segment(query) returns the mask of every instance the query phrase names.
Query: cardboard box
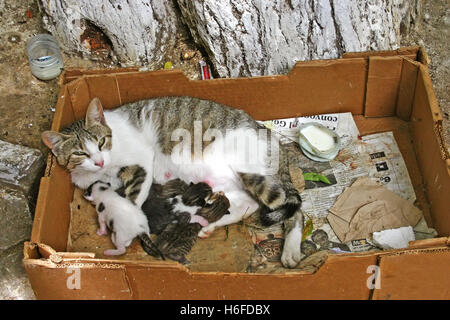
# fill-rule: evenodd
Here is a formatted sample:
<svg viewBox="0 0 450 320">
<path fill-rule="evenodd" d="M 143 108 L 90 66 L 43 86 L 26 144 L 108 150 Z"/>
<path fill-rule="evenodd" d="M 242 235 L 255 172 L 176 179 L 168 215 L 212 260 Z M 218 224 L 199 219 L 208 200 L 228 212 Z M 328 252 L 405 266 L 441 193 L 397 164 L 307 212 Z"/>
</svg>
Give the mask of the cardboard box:
<svg viewBox="0 0 450 320">
<path fill-rule="evenodd" d="M 298 62 L 288 75 L 201 81 L 188 80 L 180 71 L 139 72 L 135 69 L 84 71 L 80 70 L 66 71 L 61 79 L 61 87 L 51 130 L 57 130 L 84 116 L 91 98 L 99 97 L 106 108 L 113 108 L 125 103 L 158 96 L 188 95 L 211 100 L 243 109 L 256 119 L 260 120 L 336 112 L 352 112 L 362 135 L 389 130 L 393 131 L 406 163 L 417 197 L 417 204 L 422 210 L 429 225 L 438 231 L 440 238 L 411 242 L 408 249 L 364 253 L 331 255 L 316 273 L 263 274 L 212 272 L 191 272 L 182 265 L 168 261 L 130 261 L 96 258 L 93 253 L 66 252 L 70 214 L 69 207 L 74 189 L 67 171 L 56 164 L 53 156 L 49 157 L 45 175 L 41 180 L 31 240 L 24 247 L 24 264 L 37 298 L 44 299 L 413 299 L 450 299 L 450 278 L 448 272 L 450 261 L 450 158 L 442 136 L 442 115 L 435 97 L 427 67 L 428 57 L 422 48 L 410 47 L 393 51 L 344 54 L 343 59 L 305 62 Z M 378 270 L 378 286 L 371 286 L 374 270 Z"/>
</svg>

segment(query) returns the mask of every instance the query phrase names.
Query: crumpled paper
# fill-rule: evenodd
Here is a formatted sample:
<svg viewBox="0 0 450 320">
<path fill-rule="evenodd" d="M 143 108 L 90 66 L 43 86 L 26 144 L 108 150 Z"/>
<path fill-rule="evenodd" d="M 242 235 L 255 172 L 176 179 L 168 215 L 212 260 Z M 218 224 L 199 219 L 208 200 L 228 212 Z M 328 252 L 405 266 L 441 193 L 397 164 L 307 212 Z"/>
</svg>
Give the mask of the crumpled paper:
<svg viewBox="0 0 450 320">
<path fill-rule="evenodd" d="M 385 187 L 378 183 L 373 181 L 368 177 L 360 177 L 338 197 L 334 205 L 330 210 L 327 219 L 340 241 L 345 242 L 358 239 L 369 238 L 372 233 L 388 229 L 393 229 L 408 226 L 415 226 L 422 217 L 422 212 L 411 203 L 389 190 Z"/>
</svg>

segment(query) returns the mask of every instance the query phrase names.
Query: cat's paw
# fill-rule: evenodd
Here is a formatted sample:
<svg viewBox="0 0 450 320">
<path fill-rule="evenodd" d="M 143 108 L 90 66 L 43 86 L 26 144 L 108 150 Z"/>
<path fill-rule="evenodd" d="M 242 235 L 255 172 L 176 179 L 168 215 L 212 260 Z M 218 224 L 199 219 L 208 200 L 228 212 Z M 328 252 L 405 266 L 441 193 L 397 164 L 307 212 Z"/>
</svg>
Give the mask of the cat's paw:
<svg viewBox="0 0 450 320">
<path fill-rule="evenodd" d="M 103 236 L 107 235 L 107 233 L 106 229 L 103 230 L 99 228 L 96 233 L 98 234 L 96 235 Z"/>
<path fill-rule="evenodd" d="M 204 239 L 210 236 L 214 230 L 215 229 L 215 225 L 214 224 L 210 224 L 207 226 L 202 228 L 198 234 L 198 238 L 199 237 L 203 239 Z"/>
<path fill-rule="evenodd" d="M 286 268 L 295 268 L 298 264 L 302 258 L 301 248 L 301 244 L 302 234 L 301 229 L 294 229 L 286 236 L 285 240 L 282 254 L 281 259 L 282 265 Z"/>
</svg>

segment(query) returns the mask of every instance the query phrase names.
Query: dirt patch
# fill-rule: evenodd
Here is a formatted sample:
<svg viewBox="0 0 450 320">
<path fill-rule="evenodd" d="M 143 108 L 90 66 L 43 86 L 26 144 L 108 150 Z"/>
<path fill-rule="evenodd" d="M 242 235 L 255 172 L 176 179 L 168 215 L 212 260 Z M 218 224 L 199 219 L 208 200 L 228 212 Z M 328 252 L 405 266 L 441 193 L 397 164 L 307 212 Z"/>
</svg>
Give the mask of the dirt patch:
<svg viewBox="0 0 450 320">
<path fill-rule="evenodd" d="M 50 129 L 59 88 L 57 84 L 57 80 L 41 81 L 32 76 L 26 53 L 26 44 L 31 37 L 39 33 L 49 33 L 43 29 L 42 18 L 36 1 L 23 0 L 19 1 L 9 0 L 0 0 L 0 115 L 0 139 L 13 143 L 39 149 L 47 155 L 48 149 L 41 141 L 40 135 L 42 131 Z M 179 32 L 175 49 L 168 54 L 167 60 L 171 61 L 174 67 L 180 69 L 191 79 L 200 80 L 200 72 L 199 61 L 204 58 L 201 52 L 195 48 L 187 32 Z M 65 68 L 80 68 L 91 69 L 120 67 L 110 58 L 108 44 L 98 30 L 91 30 L 90 34 L 86 36 L 95 52 L 101 52 L 101 59 L 89 60 L 80 56 L 63 54 Z M 165 63 L 162 63 L 157 69 L 162 69 Z"/>
</svg>

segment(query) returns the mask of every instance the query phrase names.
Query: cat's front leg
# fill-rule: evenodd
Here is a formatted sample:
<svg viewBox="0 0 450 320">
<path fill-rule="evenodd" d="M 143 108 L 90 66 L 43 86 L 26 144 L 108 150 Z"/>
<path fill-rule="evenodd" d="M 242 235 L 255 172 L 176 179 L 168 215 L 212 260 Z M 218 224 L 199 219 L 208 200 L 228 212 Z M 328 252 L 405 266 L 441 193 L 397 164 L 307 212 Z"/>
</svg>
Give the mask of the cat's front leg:
<svg viewBox="0 0 450 320">
<path fill-rule="evenodd" d="M 285 233 L 285 239 L 281 259 L 283 266 L 287 268 L 293 268 L 297 266 L 300 261 L 302 257 L 301 248 L 302 233 L 303 223 L 303 215 L 301 211 L 299 211 L 294 214 L 294 216 L 284 221 Z"/>
</svg>

